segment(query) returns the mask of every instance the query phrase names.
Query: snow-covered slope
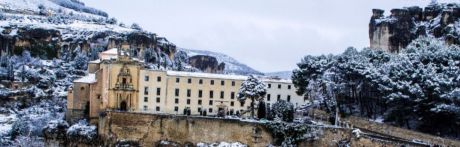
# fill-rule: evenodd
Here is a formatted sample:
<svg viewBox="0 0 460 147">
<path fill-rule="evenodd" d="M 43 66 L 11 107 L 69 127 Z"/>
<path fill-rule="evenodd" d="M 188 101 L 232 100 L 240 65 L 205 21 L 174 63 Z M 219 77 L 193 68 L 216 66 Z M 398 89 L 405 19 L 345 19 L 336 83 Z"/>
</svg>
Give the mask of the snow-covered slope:
<svg viewBox="0 0 460 147">
<path fill-rule="evenodd" d="M 81 2 L 77 0 L 0 0 L 0 9 L 4 11 L 10 12 L 21 13 L 32 13 L 37 14 L 44 10 L 51 12 L 72 13 L 78 15 L 82 15 L 96 17 L 105 17 L 109 16 L 105 12 L 92 8 L 86 6 Z"/>
<path fill-rule="evenodd" d="M 277 72 L 274 72 L 264 73 L 265 76 L 272 77 L 278 77 L 282 79 L 291 79 L 292 75 L 292 71 L 281 71 Z"/>
<path fill-rule="evenodd" d="M 193 50 L 189 49 L 179 48 L 179 51 L 183 51 L 186 52 L 189 57 L 195 56 L 198 55 L 205 55 L 215 57 L 219 63 L 225 63 L 225 67 L 224 71 L 225 73 L 234 74 L 239 74 L 246 75 L 253 74 L 262 75 L 262 73 L 244 64 L 239 62 L 233 58 L 227 55 L 220 53 L 202 50 Z"/>
</svg>

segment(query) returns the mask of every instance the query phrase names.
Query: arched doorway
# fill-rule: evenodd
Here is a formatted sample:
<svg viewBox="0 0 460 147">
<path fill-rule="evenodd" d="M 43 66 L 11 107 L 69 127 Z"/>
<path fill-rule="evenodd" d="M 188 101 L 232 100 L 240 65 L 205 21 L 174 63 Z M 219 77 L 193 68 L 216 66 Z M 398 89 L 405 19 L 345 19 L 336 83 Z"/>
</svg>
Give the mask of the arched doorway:
<svg viewBox="0 0 460 147">
<path fill-rule="evenodd" d="M 120 104 L 120 110 L 123 111 L 127 111 L 127 103 L 124 101 L 123 100 Z"/>
</svg>

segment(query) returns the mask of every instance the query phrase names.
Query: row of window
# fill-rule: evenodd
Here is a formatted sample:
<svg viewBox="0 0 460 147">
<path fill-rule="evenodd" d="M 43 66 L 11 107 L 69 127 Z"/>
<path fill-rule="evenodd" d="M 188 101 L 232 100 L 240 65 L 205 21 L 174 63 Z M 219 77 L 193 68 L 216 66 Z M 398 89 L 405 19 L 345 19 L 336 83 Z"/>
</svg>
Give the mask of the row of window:
<svg viewBox="0 0 460 147">
<path fill-rule="evenodd" d="M 145 76 L 144 79 L 144 81 L 149 81 L 149 76 Z M 159 75 L 157 78 L 157 82 L 161 82 L 161 77 Z"/>
<path fill-rule="evenodd" d="M 178 97 L 180 96 L 180 89 L 176 88 L 175 91 L 175 96 Z M 187 97 L 191 97 L 192 93 L 192 90 L 191 89 L 187 89 Z M 203 97 L 203 90 L 198 90 L 198 97 L 201 98 Z M 214 98 L 214 91 L 212 90 L 209 91 L 209 96 L 210 98 Z M 225 96 L 225 92 L 224 91 L 220 91 L 220 97 L 222 100 Z M 233 99 L 235 98 L 235 92 L 230 92 L 230 98 Z"/>
<path fill-rule="evenodd" d="M 281 89 L 283 87 L 281 86 L 283 85 L 279 84 L 277 85 L 278 89 Z M 291 89 L 291 85 L 287 85 L 287 89 Z M 270 84 L 268 84 L 268 88 L 271 88 L 273 86 Z"/>
<path fill-rule="evenodd" d="M 206 111 L 206 109 L 204 110 L 200 107 L 201 108 L 197 108 L 197 110 L 200 114 L 202 111 Z M 175 112 L 178 112 L 179 111 L 179 107 L 177 106 L 175 106 L 174 109 Z M 213 113 L 213 108 L 209 108 L 207 109 L 208 111 L 206 112 Z M 234 111 L 233 109 L 230 109 L 229 113 L 231 114 L 229 115 L 233 115 Z M 144 105 L 144 111 L 147 111 L 148 110 L 148 106 Z M 155 110 L 158 111 L 160 111 L 160 107 L 158 106 L 156 106 Z"/>
<path fill-rule="evenodd" d="M 149 93 L 149 87 L 144 87 L 144 95 L 148 95 Z M 156 91 L 156 95 L 159 96 L 161 95 L 161 88 L 157 88 Z"/>
<path fill-rule="evenodd" d="M 149 102 L 148 97 L 144 97 L 144 102 Z M 177 97 L 175 100 L 175 104 L 179 104 L 179 100 Z M 157 104 L 158 103 L 160 103 L 160 99 L 158 96 L 156 99 Z M 189 100 L 188 98 L 186 104 L 188 104 L 188 106 L 191 102 L 190 98 Z M 202 100 L 198 100 L 198 105 L 202 105 Z M 209 100 L 209 105 L 213 105 L 213 100 Z M 230 102 L 230 106 L 234 106 L 234 102 L 232 102 L 234 101 Z M 241 106 L 243 106 L 242 104 Z"/>
<path fill-rule="evenodd" d="M 271 94 L 267 94 L 266 96 L 266 100 L 269 101 L 271 101 Z M 287 95 L 286 99 L 289 103 L 291 100 L 291 96 L 289 95 Z M 281 95 L 278 94 L 277 96 L 277 100 L 278 102 L 281 98 Z"/>
<path fill-rule="evenodd" d="M 190 78 L 188 78 L 187 81 L 187 83 L 191 84 L 192 83 L 192 79 Z M 221 80 L 220 83 L 220 85 L 224 86 L 225 85 L 225 81 L 223 80 Z M 144 79 L 144 81 L 149 81 L 149 76 L 145 76 Z M 157 78 L 157 82 L 161 82 L 161 78 L 159 75 Z M 203 84 L 203 79 L 199 79 L 198 83 L 201 84 Z M 235 83 L 235 81 L 231 81 L 231 85 L 233 86 L 237 85 Z M 180 78 L 176 78 L 176 83 L 180 83 Z M 214 80 L 210 80 L 210 85 L 214 85 Z"/>
<path fill-rule="evenodd" d="M 178 112 L 179 111 L 179 107 L 177 106 L 175 106 L 174 109 L 175 112 Z M 144 105 L 144 111 L 147 111 L 148 110 L 148 106 Z M 213 108 L 209 108 L 208 111 L 210 113 L 214 112 L 213 111 Z M 158 111 L 160 111 L 160 107 L 158 105 L 155 110 Z M 202 113 L 200 112 L 202 112 L 202 108 L 198 108 L 198 112 Z M 230 111 L 233 112 L 233 109 Z"/>
<path fill-rule="evenodd" d="M 149 102 L 148 97 L 144 97 L 144 102 L 148 102 L 148 100 Z M 157 103 L 160 103 L 160 97 L 157 97 L 156 100 Z"/>
<path fill-rule="evenodd" d="M 209 98 L 214 98 L 214 92 L 215 91 L 211 90 L 209 92 Z M 202 90 L 198 90 L 198 97 L 201 98 L 203 97 L 203 92 Z M 175 96 L 178 97 L 179 97 L 180 90 L 176 88 L 175 91 Z M 224 99 L 225 95 L 225 93 L 226 92 L 222 91 L 220 93 L 220 98 L 223 99 Z M 267 94 L 266 96 L 266 100 L 269 101 L 271 101 L 271 94 Z M 191 97 L 191 89 L 187 89 L 187 97 Z M 233 99 L 235 98 L 235 92 L 231 92 L 230 94 L 230 98 Z M 157 88 L 157 95 L 158 97 L 161 93 L 161 88 Z M 145 95 L 148 95 L 148 87 L 145 87 L 144 92 Z M 287 95 L 286 99 L 289 103 L 291 100 L 291 96 L 289 95 Z M 277 97 L 278 102 L 281 98 L 281 95 L 278 94 Z M 143 101 L 147 102 L 146 100 Z M 146 96 L 145 98 L 147 98 Z"/>
</svg>

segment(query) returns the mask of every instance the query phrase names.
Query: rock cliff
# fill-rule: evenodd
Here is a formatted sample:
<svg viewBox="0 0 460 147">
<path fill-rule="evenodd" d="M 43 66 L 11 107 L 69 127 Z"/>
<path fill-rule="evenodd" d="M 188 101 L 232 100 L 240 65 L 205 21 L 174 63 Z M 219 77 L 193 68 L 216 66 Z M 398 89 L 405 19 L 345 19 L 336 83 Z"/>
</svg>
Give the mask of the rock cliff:
<svg viewBox="0 0 460 147">
<path fill-rule="evenodd" d="M 21 1 L 13 0 L 2 0 L 0 3 L 0 56 L 20 55 L 25 50 L 29 51 L 31 55 L 46 59 L 75 57 L 77 53 L 83 53 L 87 55 L 90 60 L 95 60 L 99 52 L 113 48 L 119 48 L 128 49 L 132 55 L 151 64 L 149 67 L 171 70 L 177 70 L 198 71 L 216 73 L 224 73 L 247 74 L 259 73 L 243 64 L 236 62 L 225 62 L 227 56 L 220 56 L 208 55 L 198 58 L 183 52 L 179 52 L 175 45 L 167 40 L 166 38 L 157 36 L 157 34 L 145 31 L 138 25 L 134 24 L 129 27 L 113 18 L 109 18 L 107 13 L 93 8 L 88 7 L 78 0 L 25 0 Z M 216 64 L 213 62 L 221 62 Z"/>
<path fill-rule="evenodd" d="M 433 3 L 423 8 L 417 7 L 417 6 L 394 9 L 391 10 L 391 14 L 388 16 L 384 16 L 384 11 L 380 9 L 373 9 L 371 19 L 369 25 L 369 30 L 370 48 L 381 49 L 387 51 L 397 53 L 403 48 L 407 46 L 411 41 L 419 37 L 428 35 L 443 39 L 452 44 L 460 44 L 460 30 L 456 29 L 460 27 L 459 19 L 460 15 L 460 5 L 452 3 L 446 4 Z"/>
</svg>

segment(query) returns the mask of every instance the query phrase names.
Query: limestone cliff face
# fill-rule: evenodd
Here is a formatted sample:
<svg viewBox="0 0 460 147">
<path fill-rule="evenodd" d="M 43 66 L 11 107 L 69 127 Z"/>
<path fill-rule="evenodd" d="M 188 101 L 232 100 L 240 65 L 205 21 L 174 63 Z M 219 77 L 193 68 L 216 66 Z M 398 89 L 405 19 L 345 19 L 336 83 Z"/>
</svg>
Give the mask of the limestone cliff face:
<svg viewBox="0 0 460 147">
<path fill-rule="evenodd" d="M 369 25 L 369 31 L 370 47 L 396 53 L 400 52 L 401 49 L 405 47 L 413 40 L 419 37 L 428 35 L 444 39 L 449 43 L 454 44 L 460 44 L 460 30 L 458 30 L 460 24 L 458 19 L 460 16 L 460 5 L 456 4 L 431 4 L 423 9 L 417 6 L 398 9 L 392 9 L 390 16 L 384 16 L 384 11 L 379 9 L 373 9 L 373 13 Z"/>
<path fill-rule="evenodd" d="M 218 63 L 217 59 L 215 57 L 204 55 L 197 55 L 189 58 L 189 63 L 191 66 L 196 68 L 204 72 L 213 73 L 223 73 L 223 72 L 225 68 L 225 63 Z"/>
</svg>

